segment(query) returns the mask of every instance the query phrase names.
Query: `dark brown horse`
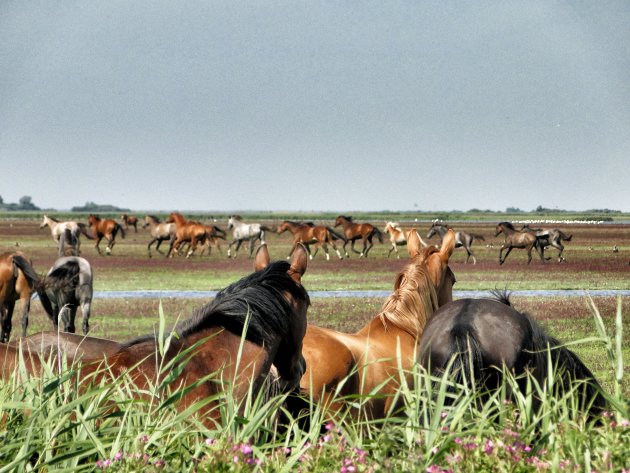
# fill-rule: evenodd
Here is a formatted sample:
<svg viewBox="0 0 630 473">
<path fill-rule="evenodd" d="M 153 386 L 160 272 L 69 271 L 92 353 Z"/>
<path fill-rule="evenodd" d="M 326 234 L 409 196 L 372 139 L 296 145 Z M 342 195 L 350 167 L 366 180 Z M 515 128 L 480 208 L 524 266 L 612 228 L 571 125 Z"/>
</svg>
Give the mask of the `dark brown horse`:
<svg viewBox="0 0 630 473">
<path fill-rule="evenodd" d="M 347 243 L 351 241 L 351 250 L 359 255 L 359 257 L 368 256 L 368 253 L 373 246 L 372 240 L 375 235 L 378 238 L 379 242 L 383 244 L 383 236 L 378 228 L 368 223 L 361 223 L 361 224 L 353 222 L 352 217 L 340 215 L 336 218 L 334 227 L 342 225 L 344 233 L 345 241 L 343 248 L 346 257 L 349 257 L 346 247 Z M 360 239 L 363 244 L 363 248 L 361 252 L 357 251 L 354 246 L 356 241 Z"/>
<path fill-rule="evenodd" d="M 90 214 L 88 217 L 88 223 L 92 232 L 96 239 L 95 247 L 100 255 L 102 255 L 99 244 L 104 237 L 107 241 L 107 246 L 105 250 L 107 255 L 111 254 L 112 249 L 115 244 L 115 238 L 120 230 L 121 238 L 125 238 L 125 230 L 119 223 L 112 219 L 101 219 L 98 215 Z"/>
<path fill-rule="evenodd" d="M 277 230 L 278 235 L 288 230 L 293 236 L 293 245 L 288 256 L 289 258 L 300 244 L 304 244 L 311 260 L 316 254 L 321 246 L 326 255 L 326 259 L 329 260 L 328 244 L 331 244 L 339 259 L 343 258 L 335 244 L 335 239 L 345 240 L 342 236 L 338 234 L 331 228 L 321 225 L 315 225 L 284 220 Z M 310 246 L 312 243 L 315 247 L 315 251 L 311 255 Z"/>
<path fill-rule="evenodd" d="M 171 241 L 171 242 L 167 256 L 173 257 L 174 253 L 178 252 L 181 245 L 185 242 L 190 243 L 190 248 L 186 254 L 186 258 L 189 258 L 194 252 L 199 244 L 205 240 L 208 234 L 206 226 L 197 222 L 188 222 L 179 212 L 171 212 L 166 221 L 168 223 L 174 222 L 176 227 L 175 239 Z"/>
<path fill-rule="evenodd" d="M 26 336 L 31 297 L 40 285 L 40 278 L 23 252 L 10 252 L 0 254 L 0 341 L 4 343 L 8 342 L 10 337 L 12 326 L 12 318 L 16 301 L 21 301 L 22 317 L 22 336 Z"/>
<path fill-rule="evenodd" d="M 473 260 L 473 264 L 476 264 L 476 259 L 471 247 L 474 239 L 485 241 L 485 239 L 482 235 L 478 234 L 463 232 L 455 232 L 456 240 L 456 248 L 463 247 L 467 253 L 466 265 L 468 263 L 471 256 Z M 452 227 L 440 222 L 434 222 L 427 234 L 427 238 L 431 238 L 432 236 L 437 234 L 439 237 L 441 242 L 448 229 Z"/>
<path fill-rule="evenodd" d="M 137 231 L 138 218 L 134 216 L 131 216 L 126 214 L 122 214 L 121 219 L 122 220 L 127 230 L 131 226 L 135 227 L 134 228 L 136 234 L 138 230 Z"/>
<path fill-rule="evenodd" d="M 297 251 L 291 262 L 279 261 L 268 264 L 268 252 L 264 269 L 254 272 L 220 291 L 212 301 L 195 311 L 190 319 L 179 324 L 173 330 L 177 334 L 168 341 L 164 353 L 159 350 L 160 341 L 152 334 L 123 343 L 118 347 L 97 343 L 96 357 L 89 359 L 83 352 L 81 376 L 97 371 L 97 379 L 117 378 L 128 372 L 136 385 L 139 398 L 152 385 L 157 385 L 172 377 L 170 385 L 183 391 L 177 406 L 182 411 L 207 398 L 211 398 L 229 390 L 237 405 L 246 397 L 250 389 L 256 394 L 266 383 L 272 363 L 277 374 L 276 385 L 280 392 L 289 392 L 297 389 L 306 366 L 301 351 L 306 325 L 306 312 L 310 303 L 308 295 L 300 281 L 306 269 L 307 259 L 305 250 Z M 0 366 L 4 377 L 15 368 L 19 350 L 3 344 L 0 348 Z M 196 410 L 207 427 L 215 426 L 220 417 L 216 401 L 212 400 Z M 108 370 L 99 369 L 103 355 L 107 356 Z M 35 357 L 28 351 L 25 355 L 27 367 Z M 172 361 L 176 365 L 164 372 L 159 370 L 158 366 L 168 366 Z M 35 360 L 33 367 L 37 369 L 40 363 Z M 173 361 L 177 356 L 182 361 Z"/>
<path fill-rule="evenodd" d="M 533 247 L 538 252 L 542 262 L 544 262 L 544 257 L 542 253 L 536 236 L 528 232 L 523 232 L 516 230 L 510 222 L 502 222 L 496 225 L 495 237 L 502 233 L 504 234 L 504 242 L 500 248 L 499 257 L 499 262 L 501 266 L 513 248 L 526 249 L 528 257 L 528 265 L 531 261 Z M 503 251 L 506 249 L 508 250 L 503 257 Z"/>
<path fill-rule="evenodd" d="M 567 235 L 558 228 L 540 228 L 536 229 L 529 226 L 529 224 L 524 224 L 520 231 L 526 231 L 532 233 L 537 237 L 543 256 L 545 247 L 552 246 L 559 250 L 557 258 L 559 263 L 565 261 L 563 254 L 564 248 L 562 241 L 571 241 L 572 235 Z"/>
</svg>

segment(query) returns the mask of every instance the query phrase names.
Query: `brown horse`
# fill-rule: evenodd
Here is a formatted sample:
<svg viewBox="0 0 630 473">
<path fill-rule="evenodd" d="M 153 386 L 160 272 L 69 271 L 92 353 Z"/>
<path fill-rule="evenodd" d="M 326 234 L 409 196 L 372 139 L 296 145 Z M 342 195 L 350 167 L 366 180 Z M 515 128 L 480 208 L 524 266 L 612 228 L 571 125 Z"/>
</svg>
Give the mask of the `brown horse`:
<svg viewBox="0 0 630 473">
<path fill-rule="evenodd" d="M 341 235 L 337 234 L 333 229 L 322 225 L 317 226 L 309 224 L 301 223 L 286 220 L 277 228 L 277 233 L 280 234 L 288 230 L 293 236 L 293 244 L 290 252 L 288 256 L 289 259 L 300 243 L 304 244 L 311 260 L 314 258 L 321 246 L 326 255 L 326 259 L 330 260 L 328 249 L 328 244 L 331 244 L 339 259 L 343 258 L 336 246 L 334 240 L 337 239 L 344 239 Z M 315 245 L 315 251 L 311 254 L 309 245 Z"/>
<path fill-rule="evenodd" d="M 523 232 L 516 230 L 510 222 L 501 222 L 496 226 L 495 233 L 495 237 L 502 233 L 504 234 L 505 239 L 500 249 L 499 256 L 499 263 L 502 265 L 513 248 L 524 249 L 527 251 L 528 259 L 527 263 L 530 264 L 532 257 L 532 249 L 536 248 L 537 253 L 538 252 L 542 262 L 544 262 L 544 257 L 540 249 L 540 246 L 535 235 L 528 232 Z M 508 250 L 503 257 L 503 251 L 506 249 Z"/>
<path fill-rule="evenodd" d="M 126 229 L 128 230 L 130 226 L 131 226 L 135 227 L 134 228 L 136 234 L 138 230 L 137 231 L 138 218 L 134 216 L 131 216 L 126 214 L 122 214 L 121 219 L 122 220 L 124 224 Z"/>
<path fill-rule="evenodd" d="M 186 254 L 186 258 L 189 258 L 194 252 L 199 244 L 207 238 L 208 232 L 206 226 L 197 222 L 188 222 L 179 212 L 171 212 L 166 221 L 168 223 L 174 222 L 176 227 L 175 239 L 171 241 L 167 256 L 173 257 L 174 252 L 178 252 L 181 245 L 185 242 L 190 243 L 190 248 Z"/>
<path fill-rule="evenodd" d="M 400 384 L 400 367 L 408 378 L 415 361 L 417 344 L 427 320 L 439 306 L 451 301 L 454 276 L 447 264 L 456 243 L 452 230 L 446 237 L 441 249 L 433 246 L 422 249 L 416 230 L 409 232 L 408 247 L 411 261 L 396 278 L 394 291 L 384 304 L 380 313 L 369 323 L 355 334 L 349 334 L 309 325 L 304 340 L 303 351 L 307 366 L 307 370 L 300 383 L 302 393 L 331 407 L 333 411 L 344 406 L 343 401 L 330 404 L 338 390 L 340 395 L 379 394 L 368 402 L 367 412 L 371 417 L 380 418 L 388 413 L 393 404 L 393 397 Z"/>
<path fill-rule="evenodd" d="M 78 359 L 82 358 L 89 359 L 101 359 L 105 356 L 112 355 L 122 348 L 123 344 L 110 340 L 102 338 L 79 335 L 74 333 L 53 331 L 45 331 L 22 338 L 12 340 L 9 345 L 17 348 L 21 346 L 23 350 L 27 350 L 34 353 L 39 353 L 46 357 L 53 353 L 61 352 L 68 360 Z"/>
<path fill-rule="evenodd" d="M 407 243 L 408 233 L 412 230 L 406 230 L 402 229 L 398 223 L 389 221 L 385 225 L 384 232 L 390 235 L 390 242 L 392 246 L 389 251 L 387 257 L 389 258 L 392 252 L 395 251 L 398 259 L 401 259 L 398 250 L 398 246 L 406 245 Z M 427 247 L 428 245 L 422 239 L 418 233 L 418 237 L 422 246 Z"/>
<path fill-rule="evenodd" d="M 177 335 L 170 339 L 163 354 L 158 348 L 160 343 L 153 334 L 123 343 L 118 347 L 107 342 L 95 344 L 97 356 L 90 360 L 83 354 L 81 376 L 98 370 L 96 380 L 114 378 L 129 373 L 137 387 L 138 397 L 153 385 L 159 385 L 166 378 L 173 378 L 170 385 L 183 391 L 177 407 L 183 410 L 232 388 L 231 392 L 237 404 L 246 397 L 250 389 L 255 393 L 265 385 L 272 363 L 277 374 L 276 385 L 280 392 L 289 392 L 297 389 L 306 366 L 301 351 L 306 325 L 306 314 L 310 301 L 307 293 L 300 282 L 306 268 L 307 259 L 305 250 L 297 251 L 291 262 L 279 261 L 268 264 L 268 254 L 265 268 L 241 279 L 218 293 L 215 299 L 194 312 L 192 318 L 177 325 L 173 330 Z M 196 410 L 207 427 L 215 426 L 221 416 L 216 401 L 212 400 Z M 5 345 L 0 347 L 0 367 L 5 377 L 15 366 L 19 350 Z M 168 366 L 178 355 L 182 359 L 166 372 L 161 372 L 158 366 Z M 107 370 L 99 370 L 103 354 L 107 357 Z M 37 357 L 25 352 L 28 368 L 30 360 Z M 79 340 L 66 338 L 70 347 Z M 51 340 L 43 337 L 46 344 Z M 34 362 L 35 370 L 40 365 Z"/>
<path fill-rule="evenodd" d="M 537 237 L 541 252 L 544 256 L 544 248 L 548 246 L 554 246 L 559 252 L 557 257 L 559 263 L 566 261 L 563 255 L 564 247 L 561 241 L 571 241 L 572 235 L 568 235 L 558 228 L 540 228 L 536 229 L 529 226 L 529 223 L 522 226 L 521 231 L 526 231 L 532 233 Z"/>
<path fill-rule="evenodd" d="M 466 265 L 468 263 L 471 256 L 473 260 L 473 264 L 477 263 L 471 247 L 475 238 L 479 240 L 486 241 L 482 234 L 469 233 L 461 231 L 455 233 L 456 239 L 456 248 L 460 248 L 463 247 L 467 253 Z M 427 238 L 431 238 L 432 236 L 437 234 L 441 241 L 447 231 L 451 227 L 444 223 L 438 222 L 434 222 L 429 230 L 427 234 Z"/>
<path fill-rule="evenodd" d="M 336 218 L 334 227 L 342 225 L 344 231 L 345 241 L 343 248 L 346 257 L 349 257 L 346 247 L 347 243 L 351 241 L 351 250 L 359 255 L 359 257 L 368 256 L 368 253 L 373 246 L 372 240 L 375 235 L 378 238 L 380 243 L 383 243 L 383 236 L 379 229 L 368 223 L 363 223 L 359 224 L 353 222 L 352 217 L 340 215 Z M 354 246 L 356 241 L 360 239 L 363 243 L 363 248 L 361 252 L 357 251 Z"/>
<path fill-rule="evenodd" d="M 104 237 L 108 243 L 105 251 L 107 255 L 111 254 L 117 234 L 120 230 L 121 238 L 125 238 L 125 230 L 119 223 L 112 219 L 101 219 L 98 215 L 90 214 L 88 217 L 88 223 L 92 231 L 96 238 L 96 242 L 95 247 L 100 255 L 102 255 L 99 244 Z"/>
<path fill-rule="evenodd" d="M 20 300 L 22 312 L 22 336 L 26 336 L 31 297 L 40 284 L 40 278 L 23 252 L 10 252 L 0 254 L 0 341 L 5 343 L 9 340 L 12 327 L 12 318 L 16 301 Z"/>
</svg>

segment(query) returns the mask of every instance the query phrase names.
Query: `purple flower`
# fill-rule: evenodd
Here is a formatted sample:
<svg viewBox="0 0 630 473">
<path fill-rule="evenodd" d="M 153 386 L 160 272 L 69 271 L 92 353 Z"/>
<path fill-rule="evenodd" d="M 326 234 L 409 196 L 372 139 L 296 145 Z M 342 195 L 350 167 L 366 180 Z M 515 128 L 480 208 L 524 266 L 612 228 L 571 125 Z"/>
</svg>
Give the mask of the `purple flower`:
<svg viewBox="0 0 630 473">
<path fill-rule="evenodd" d="M 485 454 L 491 454 L 493 450 L 494 444 L 491 440 L 487 440 L 485 445 L 483 451 Z"/>
<path fill-rule="evenodd" d="M 443 471 L 443 469 L 439 466 L 434 464 L 426 468 L 426 472 L 429 473 L 442 473 Z"/>
<path fill-rule="evenodd" d="M 157 459 L 153 464 L 156 468 L 161 468 L 165 467 L 165 461 L 161 459 Z"/>
<path fill-rule="evenodd" d="M 245 443 L 241 445 L 240 450 L 244 455 L 248 455 L 252 453 L 253 450 L 251 446 L 250 445 Z"/>
<path fill-rule="evenodd" d="M 216 439 L 210 438 L 206 438 L 205 440 L 205 444 L 209 446 L 214 445 L 216 443 Z"/>
<path fill-rule="evenodd" d="M 118 451 L 114 456 L 114 461 L 120 461 L 123 457 L 123 453 L 120 451 Z"/>
<path fill-rule="evenodd" d="M 141 435 L 138 440 L 143 443 L 148 443 L 149 439 L 148 435 L 144 434 L 145 435 Z"/>
<path fill-rule="evenodd" d="M 331 431 L 334 427 L 334 423 L 331 421 L 326 424 L 325 423 L 325 428 L 327 431 Z"/>
</svg>

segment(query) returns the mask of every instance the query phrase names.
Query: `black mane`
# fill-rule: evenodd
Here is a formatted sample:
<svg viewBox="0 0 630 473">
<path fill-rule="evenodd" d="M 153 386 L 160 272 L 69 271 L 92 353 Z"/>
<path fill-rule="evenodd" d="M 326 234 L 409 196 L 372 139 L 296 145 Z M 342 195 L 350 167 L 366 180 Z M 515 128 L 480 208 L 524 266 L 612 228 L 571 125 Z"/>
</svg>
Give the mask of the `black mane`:
<svg viewBox="0 0 630 473">
<path fill-rule="evenodd" d="M 507 227 L 508 228 L 512 230 L 515 230 L 515 228 L 511 222 L 504 221 L 506 222 L 501 222 L 497 225 L 502 225 Z"/>
</svg>

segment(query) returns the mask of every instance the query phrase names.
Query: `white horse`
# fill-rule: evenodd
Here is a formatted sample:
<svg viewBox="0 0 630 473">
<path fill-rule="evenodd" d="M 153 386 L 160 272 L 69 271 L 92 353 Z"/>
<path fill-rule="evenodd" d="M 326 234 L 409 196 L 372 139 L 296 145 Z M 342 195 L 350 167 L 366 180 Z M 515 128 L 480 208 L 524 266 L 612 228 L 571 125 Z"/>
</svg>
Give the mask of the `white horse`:
<svg viewBox="0 0 630 473">
<path fill-rule="evenodd" d="M 82 232 L 88 239 L 94 239 L 88 232 L 87 226 L 82 223 L 74 221 L 59 221 L 44 214 L 42 223 L 40 225 L 40 230 L 48 226 L 51 231 L 51 236 L 58 246 L 58 257 L 64 256 L 65 246 L 67 243 L 71 248 L 73 256 L 80 256 L 80 236 Z"/>
<path fill-rule="evenodd" d="M 384 232 L 389 234 L 392 247 L 388 253 L 388 259 L 394 250 L 398 259 L 400 259 L 400 257 L 397 246 L 401 246 L 406 245 L 409 233 L 412 230 L 404 230 L 400 227 L 399 223 L 390 221 L 385 224 Z M 429 246 L 420 236 L 416 230 L 416 233 L 423 248 Z"/>
<path fill-rule="evenodd" d="M 229 259 L 231 256 L 231 249 L 233 245 L 237 245 L 234 252 L 234 257 L 236 257 L 238 251 L 243 241 L 249 241 L 249 257 L 252 257 L 254 246 L 257 239 L 264 243 L 265 231 L 272 231 L 272 229 L 264 225 L 257 223 L 248 224 L 243 222 L 241 216 L 229 216 L 227 229 L 233 231 L 233 241 L 229 244 L 227 254 Z"/>
</svg>

